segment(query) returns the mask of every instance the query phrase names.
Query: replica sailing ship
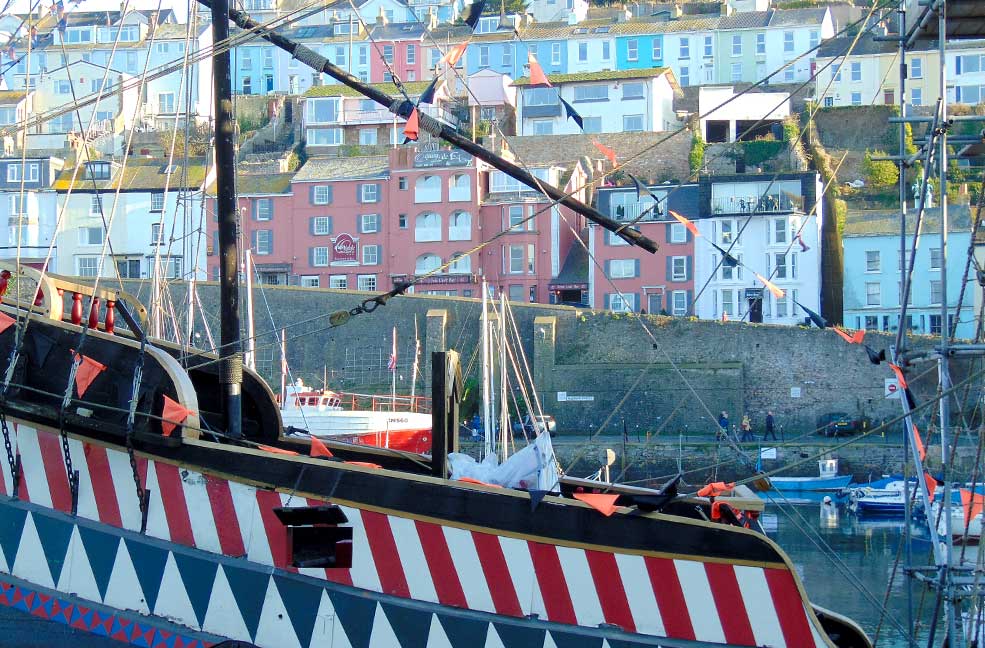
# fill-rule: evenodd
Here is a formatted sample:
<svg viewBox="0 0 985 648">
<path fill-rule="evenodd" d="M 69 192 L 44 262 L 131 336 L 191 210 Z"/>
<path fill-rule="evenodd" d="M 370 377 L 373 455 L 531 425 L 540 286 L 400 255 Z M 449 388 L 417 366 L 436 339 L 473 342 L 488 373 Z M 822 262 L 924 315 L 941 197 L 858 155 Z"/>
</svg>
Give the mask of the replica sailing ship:
<svg viewBox="0 0 985 648">
<path fill-rule="evenodd" d="M 448 480 L 446 454 L 455 445 L 459 386 L 454 353 L 433 355 L 433 446 L 431 459 L 378 448 L 326 443 L 331 452 L 310 453 L 309 440 L 285 437 L 274 393 L 255 373 L 242 367 L 239 338 L 228 54 L 215 55 L 218 190 L 223 320 L 220 354 L 183 355 L 181 348 L 146 336 L 142 309 L 122 292 L 72 283 L 25 267 L 10 267 L 10 289 L 0 309 L 0 422 L 7 454 L 0 463 L 0 602 L 58 623 L 143 646 L 206 646 L 227 638 L 264 646 L 524 646 L 869 646 L 855 624 L 812 605 L 788 556 L 764 535 L 745 527 L 718 502 L 661 491 L 583 483 L 581 498 L 594 487 L 611 494 L 608 509 L 572 498 L 570 481 L 551 494 Z M 469 142 L 467 150 L 614 230 L 618 225 Z M 316 54 L 267 32 L 233 10 L 228 16 L 324 72 L 331 67 Z M 227 7 L 218 1 L 212 8 L 216 45 L 228 39 Z M 332 317 L 335 325 L 369 312 L 399 290 Z M 618 235 L 647 245 L 637 231 L 623 228 Z M 445 136 L 440 127 L 422 116 L 422 128 Z M 408 106 L 392 101 L 393 111 L 407 118 Z M 344 82 L 363 88 L 356 80 L 335 69 Z M 737 509 L 762 506 L 751 498 Z M 129 330 L 116 330 L 117 313 Z"/>
</svg>

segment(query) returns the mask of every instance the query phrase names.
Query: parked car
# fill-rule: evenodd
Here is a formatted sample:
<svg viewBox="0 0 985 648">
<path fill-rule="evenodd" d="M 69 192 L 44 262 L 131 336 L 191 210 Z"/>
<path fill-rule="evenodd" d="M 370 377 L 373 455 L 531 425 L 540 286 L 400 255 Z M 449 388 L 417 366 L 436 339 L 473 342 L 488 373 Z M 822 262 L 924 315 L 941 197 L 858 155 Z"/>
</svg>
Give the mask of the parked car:
<svg viewBox="0 0 985 648">
<path fill-rule="evenodd" d="M 549 415 L 542 415 L 532 416 L 528 414 L 523 416 L 519 421 L 514 421 L 512 425 L 515 436 L 522 436 L 525 432 L 527 436 L 536 436 L 536 430 L 547 431 L 553 437 L 556 432 L 556 422 L 553 416 Z"/>
<path fill-rule="evenodd" d="M 863 415 L 851 415 L 843 412 L 827 413 L 818 418 L 817 433 L 829 437 L 844 435 L 849 435 L 865 431 L 872 427 L 872 422 L 871 418 Z"/>
</svg>

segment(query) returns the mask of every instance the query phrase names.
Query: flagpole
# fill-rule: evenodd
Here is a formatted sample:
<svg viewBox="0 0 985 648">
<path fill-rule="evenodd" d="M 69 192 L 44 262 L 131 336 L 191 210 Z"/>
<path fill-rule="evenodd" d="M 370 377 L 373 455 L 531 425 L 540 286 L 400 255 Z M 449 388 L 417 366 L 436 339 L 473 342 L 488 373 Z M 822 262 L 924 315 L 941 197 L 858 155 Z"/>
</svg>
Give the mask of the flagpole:
<svg viewBox="0 0 985 648">
<path fill-rule="evenodd" d="M 482 287 L 482 313 L 481 317 L 482 369 L 483 417 L 484 445 L 484 457 L 492 453 L 492 438 L 490 433 L 492 426 L 490 399 L 490 355 L 488 309 L 488 290 L 486 282 L 483 278 Z"/>
<path fill-rule="evenodd" d="M 392 343 L 391 366 L 391 389 L 392 411 L 396 412 L 396 376 L 397 354 L 397 331 L 395 325 L 392 330 Z"/>
<path fill-rule="evenodd" d="M 420 342 L 419 338 L 418 323 L 415 315 L 415 348 L 412 372 L 411 399 L 411 403 L 415 412 L 417 407 L 413 407 L 416 395 L 416 384 L 417 374 L 419 367 Z"/>
</svg>

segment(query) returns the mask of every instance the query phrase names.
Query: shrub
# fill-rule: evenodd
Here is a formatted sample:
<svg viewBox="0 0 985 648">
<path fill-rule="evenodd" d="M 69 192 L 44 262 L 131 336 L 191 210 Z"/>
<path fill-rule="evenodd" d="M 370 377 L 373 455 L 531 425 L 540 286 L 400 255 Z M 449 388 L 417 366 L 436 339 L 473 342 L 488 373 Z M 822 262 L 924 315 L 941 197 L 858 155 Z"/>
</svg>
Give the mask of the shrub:
<svg viewBox="0 0 985 648">
<path fill-rule="evenodd" d="M 894 162 L 886 160 L 878 161 L 872 158 L 885 157 L 887 153 L 880 151 L 869 151 L 867 150 L 861 166 L 861 169 L 870 185 L 874 187 L 886 187 L 894 185 L 899 181 L 899 170 Z"/>
<path fill-rule="evenodd" d="M 699 134 L 695 133 L 692 138 L 692 143 L 689 158 L 689 165 L 691 174 L 694 175 L 698 173 L 704 164 L 705 149 L 706 145 L 704 140 Z"/>
</svg>

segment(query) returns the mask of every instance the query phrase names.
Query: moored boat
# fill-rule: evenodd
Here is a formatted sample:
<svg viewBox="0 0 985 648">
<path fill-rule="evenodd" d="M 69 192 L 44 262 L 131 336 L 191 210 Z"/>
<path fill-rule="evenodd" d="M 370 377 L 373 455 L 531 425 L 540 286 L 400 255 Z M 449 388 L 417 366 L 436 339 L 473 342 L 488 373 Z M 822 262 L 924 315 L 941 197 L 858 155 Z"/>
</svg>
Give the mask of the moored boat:
<svg viewBox="0 0 985 648">
<path fill-rule="evenodd" d="M 850 484 L 852 478 L 851 475 L 838 475 L 838 459 L 822 459 L 817 462 L 819 475 L 815 477 L 795 477 L 775 476 L 770 478 L 770 482 L 775 490 L 787 492 L 839 492 Z"/>
</svg>

